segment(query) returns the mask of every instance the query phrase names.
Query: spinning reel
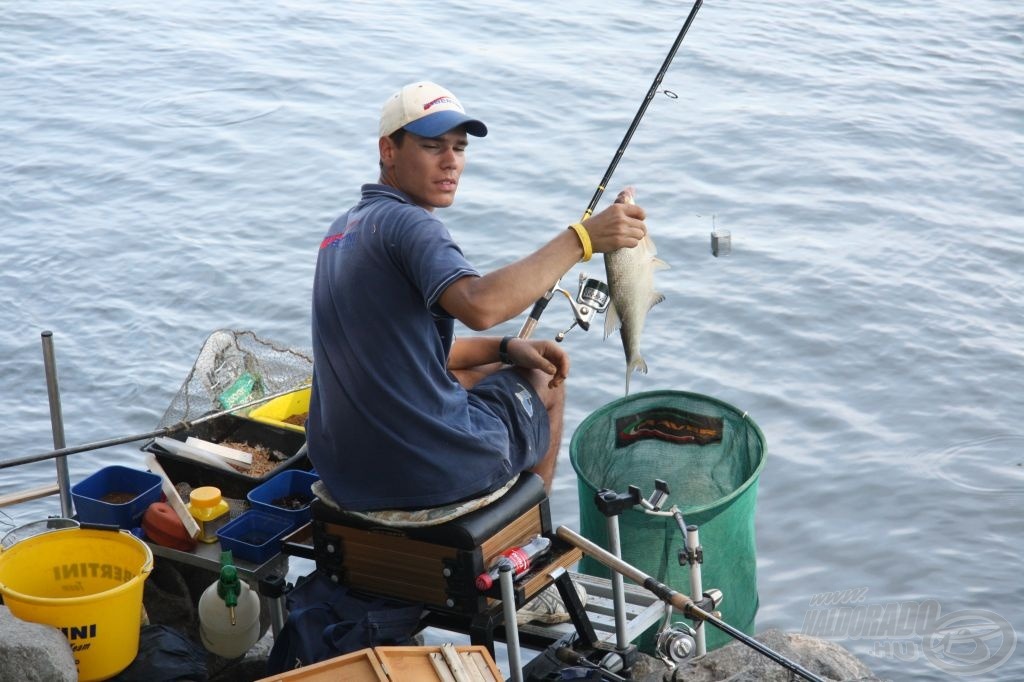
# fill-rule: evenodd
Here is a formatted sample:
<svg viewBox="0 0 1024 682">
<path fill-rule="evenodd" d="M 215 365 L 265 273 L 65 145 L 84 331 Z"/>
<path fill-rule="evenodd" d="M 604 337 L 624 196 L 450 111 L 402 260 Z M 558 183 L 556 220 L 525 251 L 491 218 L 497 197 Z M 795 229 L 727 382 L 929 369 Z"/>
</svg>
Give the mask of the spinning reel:
<svg viewBox="0 0 1024 682">
<path fill-rule="evenodd" d="M 610 303 L 610 293 L 606 282 L 593 278 L 589 278 L 586 274 L 580 273 L 578 291 L 575 298 L 566 290 L 557 284 L 552 290 L 564 295 L 573 311 L 574 317 L 573 323 L 565 330 L 558 333 L 554 339 L 558 342 L 562 342 L 569 331 L 578 326 L 585 331 L 589 330 L 591 322 L 596 315 L 605 312 Z"/>
</svg>

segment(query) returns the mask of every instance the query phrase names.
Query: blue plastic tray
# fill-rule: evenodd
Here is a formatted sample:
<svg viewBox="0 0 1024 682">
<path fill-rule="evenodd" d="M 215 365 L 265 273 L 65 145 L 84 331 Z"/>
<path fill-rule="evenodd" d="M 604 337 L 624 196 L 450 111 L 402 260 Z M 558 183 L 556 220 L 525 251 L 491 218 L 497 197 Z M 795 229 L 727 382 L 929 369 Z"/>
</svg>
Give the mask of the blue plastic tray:
<svg viewBox="0 0 1024 682">
<path fill-rule="evenodd" d="M 295 529 L 311 520 L 310 502 L 314 496 L 311 490 L 312 484 L 318 480 L 318 476 L 308 471 L 294 469 L 281 472 L 248 492 L 247 498 L 252 508 L 279 516 L 288 520 Z M 296 509 L 292 509 L 274 504 L 275 500 L 279 502 L 287 497 L 306 501 L 305 505 Z"/>
<path fill-rule="evenodd" d="M 292 524 L 285 518 L 254 509 L 250 509 L 220 528 L 217 532 L 222 550 L 231 550 L 234 556 L 258 564 L 263 564 L 280 552 L 281 540 L 292 528 Z"/>
<path fill-rule="evenodd" d="M 128 530 L 140 525 L 142 517 L 149 505 L 162 499 L 161 481 L 160 477 L 150 472 L 117 465 L 102 468 L 71 487 L 72 500 L 79 522 L 112 525 Z M 115 493 L 134 494 L 134 498 L 120 503 L 106 501 L 102 498 Z"/>
</svg>

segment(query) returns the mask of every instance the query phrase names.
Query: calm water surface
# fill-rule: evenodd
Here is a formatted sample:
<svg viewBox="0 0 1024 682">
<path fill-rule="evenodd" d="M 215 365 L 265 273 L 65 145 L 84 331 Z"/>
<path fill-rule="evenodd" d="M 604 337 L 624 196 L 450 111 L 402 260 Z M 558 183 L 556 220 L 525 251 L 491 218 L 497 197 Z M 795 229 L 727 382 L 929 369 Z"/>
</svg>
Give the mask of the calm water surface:
<svg viewBox="0 0 1024 682">
<path fill-rule="evenodd" d="M 897 1 L 796 4 L 771 0 L 761 3 L 710 2 L 702 9 L 662 86 L 672 93 L 656 95 L 608 190 L 634 184 L 667 270 L 656 276 L 666 300 L 650 314 L 642 346 L 651 374 L 633 378 L 632 390 L 677 389 L 711 395 L 747 411 L 766 433 L 770 455 L 760 483 L 757 529 L 761 628 L 804 629 L 822 593 L 855 591 L 864 607 L 939 603 L 944 631 L 900 634 L 889 624 L 870 634 L 849 626 L 832 633 L 883 678 L 935 681 L 982 670 L 970 679 L 1024 680 L 1024 645 L 1009 650 L 1024 629 L 1022 566 L 1024 481 L 1021 300 L 1024 296 L 1024 96 L 1024 18 L 1012 4 Z M 329 222 L 355 200 L 360 183 L 375 179 L 377 107 L 400 83 L 425 78 L 445 82 L 492 131 L 472 144 L 458 202 L 442 216 L 481 270 L 502 266 L 545 242 L 584 210 L 690 6 L 629 0 L 607 8 L 586 3 L 388 3 L 351 2 L 103 3 L 43 1 L 0 4 L 0 413 L 4 418 L 3 457 L 21 457 L 51 448 L 39 334 L 54 330 L 68 443 L 77 444 L 153 429 L 211 331 L 243 328 L 294 347 L 309 347 L 309 293 L 316 248 Z M 556 524 L 578 522 L 575 475 L 568 463 L 568 439 L 583 417 L 622 394 L 624 361 L 618 340 L 594 331 L 569 333 L 573 365 L 565 447 L 553 505 Z M 142 463 L 135 446 L 73 456 L 73 482 L 111 462 Z M 0 494 L 52 481 L 52 464 L 0 471 Z M 568 306 L 555 302 L 535 333 L 551 337 L 570 322 Z M 713 259 L 707 238 L 713 226 L 732 230 L 733 255 Z M 52 498 L 7 510 L 17 523 L 55 512 Z M 597 260 L 568 274 L 571 287 L 580 271 L 604 277 Z M 522 317 L 496 331 L 514 334 Z"/>
</svg>

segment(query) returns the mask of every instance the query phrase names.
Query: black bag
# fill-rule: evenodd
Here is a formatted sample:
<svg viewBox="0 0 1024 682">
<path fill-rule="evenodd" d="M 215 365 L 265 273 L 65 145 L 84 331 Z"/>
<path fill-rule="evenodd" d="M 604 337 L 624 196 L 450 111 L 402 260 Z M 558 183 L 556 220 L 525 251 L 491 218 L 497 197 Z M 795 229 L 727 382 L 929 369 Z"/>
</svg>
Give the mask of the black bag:
<svg viewBox="0 0 1024 682">
<path fill-rule="evenodd" d="M 267 661 L 267 674 L 273 675 L 365 648 L 386 645 L 408 645 L 413 643 L 412 637 L 418 629 L 423 610 L 422 605 L 364 594 L 334 583 L 319 570 L 299 581 L 286 597 L 287 618 L 281 631 L 275 639 Z"/>
<path fill-rule="evenodd" d="M 150 682 L 154 680 L 173 681 L 205 682 L 208 678 L 206 662 L 207 655 L 204 649 L 190 640 L 182 633 L 166 625 L 143 625 L 140 631 L 139 649 L 136 657 L 126 669 L 114 677 L 110 682 Z"/>
</svg>

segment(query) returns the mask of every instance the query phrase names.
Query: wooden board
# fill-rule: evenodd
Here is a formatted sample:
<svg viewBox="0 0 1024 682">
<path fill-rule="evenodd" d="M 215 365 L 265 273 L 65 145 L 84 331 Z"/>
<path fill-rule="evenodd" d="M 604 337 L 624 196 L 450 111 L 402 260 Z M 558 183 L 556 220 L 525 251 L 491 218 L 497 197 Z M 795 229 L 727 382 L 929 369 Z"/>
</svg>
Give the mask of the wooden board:
<svg viewBox="0 0 1024 682">
<path fill-rule="evenodd" d="M 257 682 L 336 682 L 340 680 L 355 682 L 392 682 L 385 672 L 373 649 L 368 648 L 276 675 L 264 678 Z"/>
<path fill-rule="evenodd" d="M 485 647 L 477 645 L 452 647 L 448 653 L 457 655 L 457 663 L 452 664 L 442 651 L 443 647 L 437 646 L 379 647 L 375 649 L 383 667 L 392 681 L 410 680 L 432 682 L 446 682 L 450 679 L 465 679 L 474 682 L 503 682 L 503 678 L 492 657 Z M 453 666 L 460 666 L 466 674 L 461 678 L 450 672 Z M 447 671 L 452 677 L 444 677 Z"/>
<path fill-rule="evenodd" d="M 460 679 L 472 682 L 503 682 L 503 678 L 493 658 L 485 647 L 476 645 L 456 646 L 449 643 L 440 646 L 379 647 L 369 648 L 276 675 L 263 678 L 257 682 L 362 682 L 447 682 Z"/>
</svg>

